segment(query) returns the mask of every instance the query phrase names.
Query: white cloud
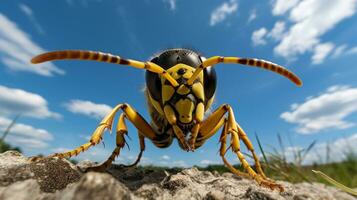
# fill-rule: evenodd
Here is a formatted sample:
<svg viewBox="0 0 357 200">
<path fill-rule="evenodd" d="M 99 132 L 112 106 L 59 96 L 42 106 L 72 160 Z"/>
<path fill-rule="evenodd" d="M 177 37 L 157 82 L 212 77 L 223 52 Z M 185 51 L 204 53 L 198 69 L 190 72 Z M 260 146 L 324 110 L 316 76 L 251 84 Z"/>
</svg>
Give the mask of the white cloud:
<svg viewBox="0 0 357 200">
<path fill-rule="evenodd" d="M 166 155 L 163 155 L 161 158 L 161 160 L 167 160 L 165 161 L 170 160 L 170 156 Z"/>
<path fill-rule="evenodd" d="M 183 160 L 175 160 L 174 162 L 173 160 L 171 167 L 186 167 L 189 165 Z"/>
<path fill-rule="evenodd" d="M 279 22 L 276 22 L 273 28 L 269 33 L 268 36 L 276 40 L 280 40 L 284 37 L 285 31 L 285 22 L 281 21 L 277 21 Z"/>
<path fill-rule="evenodd" d="M 293 6 L 289 7 L 290 11 L 289 19 L 293 23 L 286 35 L 282 38 L 280 42 L 274 49 L 275 53 L 289 59 L 294 59 L 299 55 L 309 51 L 313 51 L 316 46 L 320 44 L 320 37 L 333 28 L 341 21 L 351 16 L 355 13 L 357 0 L 346 0 L 342 1 L 328 0 L 302 0 L 298 3 L 294 2 Z M 275 2 L 274 8 L 279 4 L 285 2 L 283 0 Z M 276 14 L 280 12 L 275 12 Z M 274 9 L 273 10 L 274 15 Z"/>
<path fill-rule="evenodd" d="M 28 6 L 22 3 L 20 3 L 19 6 L 20 10 L 26 15 L 33 24 L 37 30 L 40 34 L 45 34 L 45 32 L 41 26 L 38 22 L 34 15 L 34 14 L 31 8 Z"/>
<path fill-rule="evenodd" d="M 90 101 L 75 99 L 77 100 L 71 100 L 70 102 L 66 103 L 65 104 L 66 109 L 73 113 L 83 114 L 84 115 L 98 119 L 100 119 L 102 118 L 109 113 L 112 109 L 113 108 L 105 104 L 97 104 Z"/>
<path fill-rule="evenodd" d="M 294 7 L 300 0 L 275 0 L 274 3 L 273 8 L 273 12 L 272 10 L 273 15 L 281 15 L 285 13 Z"/>
<path fill-rule="evenodd" d="M 298 124 L 297 132 L 303 134 L 307 134 L 316 133 L 322 131 L 331 131 L 334 129 L 346 129 L 355 125 L 355 123 L 346 121 L 345 118 L 356 112 L 357 112 L 357 88 L 346 86 L 335 85 L 329 88 L 323 93 L 316 97 L 312 97 L 308 99 L 303 103 L 292 106 L 291 111 L 285 112 L 279 116 L 286 121 L 294 124 Z"/>
<path fill-rule="evenodd" d="M 170 10 L 176 10 L 176 1 L 178 0 L 163 0 L 163 2 L 168 3 L 170 7 Z"/>
<path fill-rule="evenodd" d="M 20 123 L 16 123 L 11 129 L 11 135 L 25 137 L 29 138 L 33 138 L 43 140 L 52 140 L 53 138 L 52 134 L 51 134 L 47 131 L 43 129 L 39 129 L 32 127 L 32 126 Z M 1 132 L 5 131 L 7 127 L 11 124 L 12 120 L 8 119 L 9 118 L 1 117 L 0 115 L 0 130 Z"/>
<path fill-rule="evenodd" d="M 332 55 L 333 58 L 337 58 L 344 54 L 345 50 L 347 49 L 347 45 L 346 44 L 342 44 L 344 45 L 341 45 L 335 48 L 335 49 Z"/>
<path fill-rule="evenodd" d="M 206 160 L 202 160 L 201 159 L 200 164 L 204 166 L 215 164 L 219 164 L 219 162 L 210 160 L 208 160 L 204 159 Z"/>
<path fill-rule="evenodd" d="M 53 112 L 48 109 L 47 101 L 41 96 L 37 94 L 14 88 L 10 88 L 5 86 L 0 85 L 0 115 L 15 115 L 19 114 L 22 116 L 26 116 L 36 118 L 60 118 L 61 116 L 60 114 Z"/>
<path fill-rule="evenodd" d="M 215 9 L 211 14 L 210 21 L 210 25 L 213 26 L 224 21 L 227 17 L 229 15 L 231 15 L 238 10 L 238 4 L 236 0 L 230 0 L 229 2 L 225 2 Z"/>
<path fill-rule="evenodd" d="M 344 138 L 340 138 L 336 139 L 331 142 L 317 143 L 306 155 L 303 159 L 301 164 L 308 164 L 310 165 L 314 163 L 323 163 L 340 162 L 346 159 L 346 154 L 351 153 L 357 154 L 356 148 L 353 148 L 357 142 L 357 132 L 348 137 Z M 304 151 L 307 147 L 304 148 L 296 146 L 294 147 L 287 147 L 284 153 L 288 162 L 292 162 L 296 161 L 295 158 L 295 154 L 299 151 L 305 152 Z"/>
<path fill-rule="evenodd" d="M 52 76 L 55 74 L 64 74 L 65 72 L 57 67 L 51 63 L 45 63 L 37 65 L 34 65 L 30 63 L 31 58 L 36 55 L 44 52 L 45 50 L 31 40 L 30 36 L 18 27 L 17 24 L 9 19 L 4 15 L 0 12 L 0 61 L 7 66 L 10 70 L 17 71 L 24 71 L 33 73 L 44 76 Z"/>
<path fill-rule="evenodd" d="M 249 23 L 256 19 L 257 18 L 257 14 L 256 9 L 252 9 L 254 10 L 251 10 L 248 20 L 248 24 Z"/>
<path fill-rule="evenodd" d="M 315 46 L 314 53 L 311 59 L 313 64 L 321 64 L 325 59 L 332 51 L 334 47 L 334 44 L 332 43 L 322 43 L 324 44 L 319 44 Z"/>
<path fill-rule="evenodd" d="M 251 39 L 252 39 L 253 45 L 257 46 L 258 45 L 265 45 L 266 43 L 266 41 L 264 37 L 267 35 L 267 29 L 265 28 L 261 28 L 253 32 Z"/>
<path fill-rule="evenodd" d="M 345 53 L 347 54 L 351 54 L 349 55 L 356 54 L 357 54 L 357 47 L 354 47 L 350 49 Z"/>
<path fill-rule="evenodd" d="M 16 123 L 10 130 L 9 134 L 5 137 L 6 142 L 10 143 L 11 145 L 21 147 L 19 148 L 25 149 L 29 148 L 32 149 L 36 148 L 36 149 L 49 147 L 48 146 L 47 141 L 49 141 L 53 139 L 53 135 L 47 131 L 43 129 L 40 129 L 32 127 L 32 126 L 20 123 Z M 0 132 L 4 132 L 12 122 L 10 119 L 3 117 L 0 116 Z"/>
</svg>

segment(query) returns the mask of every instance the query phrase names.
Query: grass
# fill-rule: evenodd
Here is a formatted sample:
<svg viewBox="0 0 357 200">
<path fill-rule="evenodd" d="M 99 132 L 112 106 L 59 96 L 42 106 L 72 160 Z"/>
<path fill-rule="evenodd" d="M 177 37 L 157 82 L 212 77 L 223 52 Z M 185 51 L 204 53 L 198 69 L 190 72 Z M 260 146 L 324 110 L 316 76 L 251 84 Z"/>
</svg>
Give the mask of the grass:
<svg viewBox="0 0 357 200">
<path fill-rule="evenodd" d="M 2 135 L 0 139 L 0 153 L 2 153 L 9 150 L 15 150 L 19 152 L 22 152 L 20 148 L 18 147 L 14 147 L 7 143 L 5 141 L 6 136 L 10 133 L 10 131 L 16 123 L 16 122 L 19 117 L 19 115 L 17 115 L 12 121 L 9 125 L 5 130 Z"/>
</svg>

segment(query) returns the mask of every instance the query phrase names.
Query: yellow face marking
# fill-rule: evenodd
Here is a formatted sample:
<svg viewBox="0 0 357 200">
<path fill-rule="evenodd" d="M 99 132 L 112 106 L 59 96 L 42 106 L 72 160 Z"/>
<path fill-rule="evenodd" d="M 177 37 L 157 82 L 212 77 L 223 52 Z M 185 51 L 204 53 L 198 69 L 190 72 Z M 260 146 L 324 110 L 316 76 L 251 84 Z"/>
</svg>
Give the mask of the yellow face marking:
<svg viewBox="0 0 357 200">
<path fill-rule="evenodd" d="M 192 120 L 192 114 L 195 106 L 194 105 L 192 101 L 188 99 L 180 99 L 175 105 L 176 110 L 179 114 L 179 120 L 184 123 L 190 123 Z"/>
<path fill-rule="evenodd" d="M 163 103 L 164 103 L 170 99 L 174 93 L 175 92 L 174 88 L 170 85 L 163 85 L 162 88 L 162 97 Z"/>
<path fill-rule="evenodd" d="M 202 84 L 198 82 L 196 84 L 195 82 L 192 86 L 192 90 L 196 97 L 204 101 L 205 100 L 204 93 L 204 89 Z"/>
<path fill-rule="evenodd" d="M 202 102 L 198 104 L 196 110 L 195 116 L 198 121 L 201 122 L 203 120 L 204 116 L 204 105 Z"/>
<path fill-rule="evenodd" d="M 168 120 L 170 124 L 176 124 L 176 118 L 175 113 L 171 106 L 167 105 L 164 107 L 164 111 L 166 119 Z"/>
<path fill-rule="evenodd" d="M 184 95 L 189 93 L 190 91 L 191 90 L 184 85 L 182 85 L 177 89 L 177 93 L 181 95 Z"/>
</svg>

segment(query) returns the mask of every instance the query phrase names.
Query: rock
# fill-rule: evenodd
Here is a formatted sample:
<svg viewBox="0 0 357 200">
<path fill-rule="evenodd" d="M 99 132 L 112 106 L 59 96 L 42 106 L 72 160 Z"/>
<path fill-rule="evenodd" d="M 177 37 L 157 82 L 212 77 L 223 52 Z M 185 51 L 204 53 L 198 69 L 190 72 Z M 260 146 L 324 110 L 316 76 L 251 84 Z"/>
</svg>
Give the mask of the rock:
<svg viewBox="0 0 357 200">
<path fill-rule="evenodd" d="M 109 174 L 89 172 L 82 177 L 77 183 L 67 188 L 61 193 L 57 193 L 56 199 L 67 200 L 76 200 L 91 199 L 95 198 L 103 200 L 115 200 L 117 199 L 128 200 L 132 199 L 131 194 L 128 188 L 123 184 L 119 182 Z"/>
<path fill-rule="evenodd" d="M 21 154 L 14 151 L 8 151 L 0 155 L 0 200 L 25 200 L 29 199 L 50 200 L 66 200 L 109 199 L 142 200 L 147 199 L 152 200 L 181 199 L 228 200 L 239 199 L 278 200 L 282 199 L 299 200 L 315 199 L 334 200 L 350 200 L 357 199 L 352 196 L 331 187 L 318 183 L 305 183 L 293 184 L 286 182 L 278 181 L 286 189 L 282 193 L 258 186 L 254 181 L 240 178 L 230 173 L 225 173 L 221 175 L 216 172 L 199 171 L 197 168 L 191 168 L 180 171 L 168 170 L 153 170 L 134 168 L 113 167 L 104 173 L 88 172 L 90 173 L 82 173 L 83 169 L 94 164 L 88 161 L 80 163 L 76 166 L 64 159 L 50 158 L 45 158 L 37 162 L 32 162 Z"/>
</svg>

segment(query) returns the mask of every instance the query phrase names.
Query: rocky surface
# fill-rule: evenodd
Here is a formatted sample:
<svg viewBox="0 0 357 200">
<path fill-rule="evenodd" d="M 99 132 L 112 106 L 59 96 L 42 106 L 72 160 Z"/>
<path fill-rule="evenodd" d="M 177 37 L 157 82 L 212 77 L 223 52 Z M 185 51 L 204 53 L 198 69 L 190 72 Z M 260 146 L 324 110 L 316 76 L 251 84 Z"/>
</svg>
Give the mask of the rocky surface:
<svg viewBox="0 0 357 200">
<path fill-rule="evenodd" d="M 42 160 L 34 163 L 29 159 L 14 151 L 8 151 L 0 155 L 0 200 L 7 200 L 37 199 L 50 200 L 117 199 L 197 199 L 211 200 L 220 199 L 253 199 L 270 200 L 281 199 L 304 200 L 312 199 L 323 200 L 335 199 L 338 200 L 352 200 L 356 198 L 334 188 L 317 183 L 311 184 L 307 183 L 293 184 L 285 182 L 279 182 L 285 187 L 285 192 L 281 193 L 257 186 L 254 181 L 239 178 L 229 173 L 222 174 L 200 171 L 195 168 L 186 169 L 177 173 L 164 171 L 145 170 L 145 171 L 134 168 L 109 169 L 106 173 L 98 173 L 94 172 L 82 173 L 82 169 L 92 163 L 81 163 L 76 166 L 66 160 L 54 158 Z"/>
</svg>

